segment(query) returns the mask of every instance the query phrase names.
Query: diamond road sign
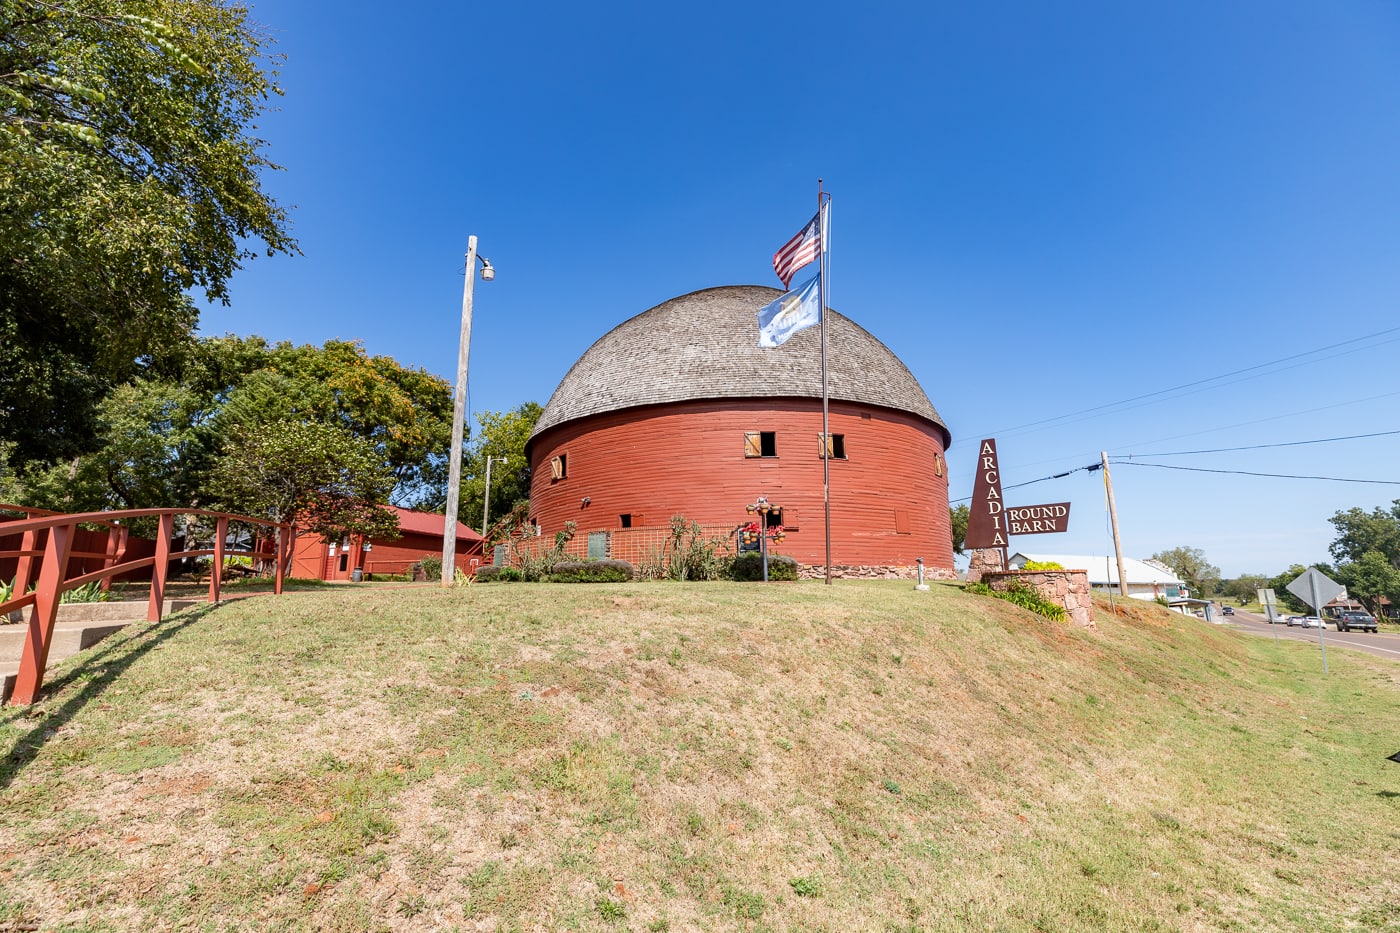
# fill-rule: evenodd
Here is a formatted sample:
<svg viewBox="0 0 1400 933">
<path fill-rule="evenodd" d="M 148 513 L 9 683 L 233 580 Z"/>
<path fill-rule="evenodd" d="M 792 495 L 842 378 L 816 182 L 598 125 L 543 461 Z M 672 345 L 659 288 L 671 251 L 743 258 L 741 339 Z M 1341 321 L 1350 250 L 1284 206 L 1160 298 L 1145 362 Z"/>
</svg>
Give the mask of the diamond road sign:
<svg viewBox="0 0 1400 933">
<path fill-rule="evenodd" d="M 1312 607 L 1315 611 L 1320 613 L 1323 606 L 1345 592 L 1345 587 L 1337 583 L 1315 568 L 1310 568 L 1286 586 L 1287 590 Z"/>
</svg>

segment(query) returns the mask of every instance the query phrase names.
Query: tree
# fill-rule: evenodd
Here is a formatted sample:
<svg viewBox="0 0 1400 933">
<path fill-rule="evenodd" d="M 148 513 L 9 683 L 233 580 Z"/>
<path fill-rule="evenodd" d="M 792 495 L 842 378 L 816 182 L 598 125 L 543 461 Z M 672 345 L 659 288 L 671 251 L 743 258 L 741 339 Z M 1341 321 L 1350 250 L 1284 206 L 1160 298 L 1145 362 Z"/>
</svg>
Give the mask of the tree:
<svg viewBox="0 0 1400 933">
<path fill-rule="evenodd" d="M 113 388 L 187 345 L 198 317 L 190 289 L 226 303 L 228 279 L 258 251 L 294 253 L 285 212 L 262 191 L 259 173 L 274 166 L 263 155 L 264 142 L 247 134 L 277 89 L 267 56 L 268 40 L 252 31 L 246 7 L 205 0 L 0 0 L 0 372 L 0 435 L 11 443 L 7 457 L 17 465 L 68 459 L 98 447 L 97 405 Z"/>
<path fill-rule="evenodd" d="M 1329 548 L 1332 556 L 1340 562 L 1360 562 L 1368 552 L 1379 552 L 1395 567 L 1400 567 L 1400 500 L 1396 500 L 1388 511 L 1376 507 L 1370 514 L 1356 507 L 1343 512 L 1337 512 L 1330 520 L 1337 532 L 1337 537 Z"/>
<path fill-rule="evenodd" d="M 1311 611 L 1307 604 L 1290 592 L 1286 587 L 1299 576 L 1308 570 L 1307 566 L 1300 564 L 1293 564 L 1286 570 L 1268 580 L 1265 588 L 1273 589 L 1277 601 L 1291 612 L 1298 613 L 1306 613 Z"/>
<path fill-rule="evenodd" d="M 1348 595 L 1359 600 L 1370 609 L 1373 616 L 1382 617 L 1380 598 L 1384 597 L 1393 603 L 1400 602 L 1400 573 L 1385 555 L 1378 551 L 1368 551 L 1358 560 L 1339 565 L 1336 569 L 1337 580 L 1347 587 Z"/>
<path fill-rule="evenodd" d="M 1230 598 L 1236 599 L 1242 604 L 1255 601 L 1258 589 L 1266 587 L 1268 583 L 1268 578 L 1262 574 L 1244 574 L 1234 579 L 1221 581 L 1220 593 Z"/>
<path fill-rule="evenodd" d="M 506 459 L 506 463 L 496 462 L 491 465 L 490 513 L 494 520 L 506 515 L 529 500 L 532 471 L 524 449 L 544 409 L 532 400 L 507 411 L 485 411 L 476 414 L 478 429 L 470 439 L 464 451 L 459 497 L 459 519 L 470 527 L 480 527 L 485 505 L 487 457 Z M 423 507 L 441 509 L 445 504 L 449 463 L 446 457 L 434 464 L 433 475 L 435 494 L 424 502 Z"/>
<path fill-rule="evenodd" d="M 964 503 L 950 509 L 952 540 L 953 553 L 961 555 L 963 552 L 970 514 L 970 506 Z"/>
<path fill-rule="evenodd" d="M 232 437 L 212 471 L 211 482 L 221 504 L 228 509 L 295 525 L 299 528 L 335 540 L 348 535 L 395 535 L 398 528 L 397 516 L 382 507 L 394 482 L 382 459 L 367 442 L 334 425 L 286 421 L 263 425 Z"/>
<path fill-rule="evenodd" d="M 1152 554 L 1151 559 L 1162 563 L 1171 568 L 1186 583 L 1195 594 L 1208 597 L 1213 594 L 1220 580 L 1220 569 L 1206 561 L 1204 552 L 1200 549 L 1182 546 Z"/>
</svg>

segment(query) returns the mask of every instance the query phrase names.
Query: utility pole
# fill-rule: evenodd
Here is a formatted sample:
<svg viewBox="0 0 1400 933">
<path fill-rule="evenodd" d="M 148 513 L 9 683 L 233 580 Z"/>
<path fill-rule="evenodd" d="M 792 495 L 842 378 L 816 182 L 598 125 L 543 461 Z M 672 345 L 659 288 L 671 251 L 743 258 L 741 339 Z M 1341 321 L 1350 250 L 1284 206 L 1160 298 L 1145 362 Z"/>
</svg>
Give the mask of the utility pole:
<svg viewBox="0 0 1400 933">
<path fill-rule="evenodd" d="M 465 413 L 467 379 L 472 319 L 472 305 L 477 256 L 477 236 L 470 235 L 468 241 L 457 372 L 454 399 L 453 422 L 444 532 L 441 585 L 447 587 L 453 584 L 455 577 L 456 542 Z M 482 274 L 487 281 L 494 276 L 493 271 L 490 276 Z M 486 269 L 492 268 L 487 262 Z"/>
<path fill-rule="evenodd" d="M 1116 511 L 1116 507 L 1109 467 L 1109 460 L 1106 451 L 1101 451 L 1101 460 L 1108 503 L 1118 571 L 1120 594 L 1127 599 L 1125 567 Z"/>
</svg>

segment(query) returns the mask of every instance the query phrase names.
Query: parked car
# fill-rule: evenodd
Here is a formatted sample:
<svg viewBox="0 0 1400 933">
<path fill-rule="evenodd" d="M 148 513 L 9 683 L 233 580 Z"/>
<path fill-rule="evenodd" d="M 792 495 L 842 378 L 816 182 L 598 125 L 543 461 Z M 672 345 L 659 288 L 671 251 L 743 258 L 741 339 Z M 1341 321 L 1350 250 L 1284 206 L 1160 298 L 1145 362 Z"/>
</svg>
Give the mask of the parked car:
<svg viewBox="0 0 1400 933">
<path fill-rule="evenodd" d="M 1299 624 L 1305 628 L 1325 628 L 1325 623 L 1321 618 L 1311 615 L 1300 617 Z"/>
<path fill-rule="evenodd" d="M 1336 621 L 1338 632 L 1348 632 L 1355 629 L 1377 633 L 1378 627 L 1375 618 L 1366 612 L 1348 610 L 1340 613 Z"/>
<path fill-rule="evenodd" d="M 1297 615 L 1288 615 L 1285 619 L 1286 624 L 1291 627 L 1296 626 L 1301 624 L 1302 617 Z"/>
</svg>

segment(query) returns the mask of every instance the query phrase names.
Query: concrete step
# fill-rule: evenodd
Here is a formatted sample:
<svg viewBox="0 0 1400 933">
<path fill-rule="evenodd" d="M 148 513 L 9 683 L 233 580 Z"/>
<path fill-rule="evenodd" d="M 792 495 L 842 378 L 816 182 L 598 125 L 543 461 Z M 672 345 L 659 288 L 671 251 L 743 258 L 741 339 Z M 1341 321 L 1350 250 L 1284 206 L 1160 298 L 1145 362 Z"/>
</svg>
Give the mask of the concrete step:
<svg viewBox="0 0 1400 933">
<path fill-rule="evenodd" d="M 110 635 L 135 622 L 145 622 L 147 602 L 117 601 L 117 602 L 64 604 L 60 605 L 46 667 L 51 669 L 56 663 L 91 647 Z M 11 694 L 19 667 L 28 628 L 27 624 L 0 624 L 0 703 L 6 702 Z M 180 600 L 167 599 L 164 604 L 163 616 L 197 605 L 203 601 L 186 599 Z"/>
</svg>

